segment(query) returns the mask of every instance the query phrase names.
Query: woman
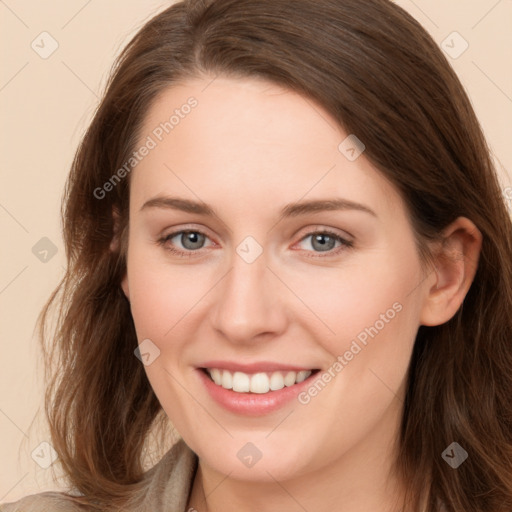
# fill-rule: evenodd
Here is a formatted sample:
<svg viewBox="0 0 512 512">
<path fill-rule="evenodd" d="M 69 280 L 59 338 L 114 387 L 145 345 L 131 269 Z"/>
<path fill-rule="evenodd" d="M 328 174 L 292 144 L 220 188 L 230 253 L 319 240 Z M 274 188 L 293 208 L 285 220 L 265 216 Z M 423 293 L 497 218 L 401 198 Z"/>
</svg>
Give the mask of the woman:
<svg viewBox="0 0 512 512">
<path fill-rule="evenodd" d="M 42 493 L 5 506 L 0 510 L 182 511 L 279 510 L 408 511 L 508 511 L 512 509 L 512 345 L 512 228 L 482 132 L 462 86 L 433 40 L 408 14 L 388 0 L 222 0 L 210 1 L 178 2 L 146 24 L 120 56 L 105 95 L 74 159 L 65 197 L 64 233 L 69 265 L 66 276 L 40 317 L 42 326 L 53 304 L 60 312 L 57 336 L 44 346 L 53 377 L 46 400 L 54 447 L 70 483 L 70 493 Z M 168 418 L 181 438 L 148 472 L 142 464 L 157 426 L 165 439 Z"/>
</svg>

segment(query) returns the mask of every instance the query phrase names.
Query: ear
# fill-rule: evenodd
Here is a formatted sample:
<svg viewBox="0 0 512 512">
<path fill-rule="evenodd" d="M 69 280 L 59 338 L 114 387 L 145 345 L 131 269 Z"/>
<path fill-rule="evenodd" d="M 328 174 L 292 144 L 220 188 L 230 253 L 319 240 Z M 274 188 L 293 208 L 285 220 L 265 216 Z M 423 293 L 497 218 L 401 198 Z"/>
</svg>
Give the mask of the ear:
<svg viewBox="0 0 512 512">
<path fill-rule="evenodd" d="M 129 286 L 127 272 L 125 272 L 125 274 L 122 279 L 121 282 L 121 287 L 128 301 L 130 301 Z"/>
<path fill-rule="evenodd" d="M 113 230 L 113 234 L 112 239 L 110 245 L 110 249 L 113 253 L 120 249 L 120 234 L 121 236 L 120 230 L 121 218 L 118 206 L 113 205 L 112 208 Z"/>
<path fill-rule="evenodd" d="M 444 230 L 441 246 L 435 255 L 434 270 L 436 278 L 435 283 L 430 289 L 422 307 L 420 319 L 421 325 L 432 326 L 443 324 L 453 317 L 461 305 L 470 287 L 476 273 L 482 242 L 482 234 L 470 220 L 464 217 L 459 217 Z"/>
<path fill-rule="evenodd" d="M 110 245 L 110 249 L 112 252 L 116 252 L 120 250 L 121 240 L 121 230 L 120 226 L 121 222 L 121 218 L 119 210 L 116 206 L 112 206 L 113 228 L 113 236 Z M 129 301 L 129 288 L 128 284 L 127 271 L 121 280 L 121 286 L 124 293 Z"/>
</svg>

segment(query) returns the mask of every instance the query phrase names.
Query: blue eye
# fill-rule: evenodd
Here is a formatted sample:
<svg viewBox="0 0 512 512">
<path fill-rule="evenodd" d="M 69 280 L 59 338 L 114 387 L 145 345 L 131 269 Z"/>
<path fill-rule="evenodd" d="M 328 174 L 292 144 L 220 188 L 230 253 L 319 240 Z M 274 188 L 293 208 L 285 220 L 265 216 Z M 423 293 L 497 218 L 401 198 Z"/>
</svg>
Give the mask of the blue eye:
<svg viewBox="0 0 512 512">
<path fill-rule="evenodd" d="M 207 247 L 206 242 L 209 239 L 207 235 L 197 230 L 181 230 L 165 235 L 156 242 L 161 245 L 167 250 L 181 257 L 191 257 L 199 253 L 201 249 Z M 313 250 L 307 249 L 303 249 L 307 252 L 316 253 L 318 254 L 310 257 L 326 257 L 333 256 L 346 249 L 353 247 L 353 242 L 347 240 L 336 233 L 326 230 L 312 232 L 303 237 L 299 243 L 302 243 L 309 238 L 311 238 L 310 246 Z M 326 253 L 324 255 L 317 253 Z"/>
<path fill-rule="evenodd" d="M 158 242 L 172 252 L 186 256 L 193 255 L 189 253 L 196 252 L 204 247 L 205 241 L 208 237 L 199 231 L 195 230 L 184 230 L 168 234 L 159 240 Z M 175 243 L 171 241 L 176 238 L 184 249 L 176 248 Z"/>
<path fill-rule="evenodd" d="M 328 231 L 318 231 L 307 234 L 301 241 L 302 243 L 309 238 L 311 239 L 310 245 L 313 249 L 313 252 L 322 253 L 320 252 L 328 253 L 328 255 L 338 254 L 342 249 L 353 247 L 353 242 L 347 240 L 335 233 Z"/>
</svg>

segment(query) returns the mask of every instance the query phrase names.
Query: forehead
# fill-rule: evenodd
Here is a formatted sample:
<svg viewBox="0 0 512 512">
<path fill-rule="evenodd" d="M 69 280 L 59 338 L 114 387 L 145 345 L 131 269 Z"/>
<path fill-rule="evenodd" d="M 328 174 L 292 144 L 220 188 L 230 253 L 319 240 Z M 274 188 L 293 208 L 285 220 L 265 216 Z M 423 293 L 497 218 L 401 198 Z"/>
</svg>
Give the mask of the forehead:
<svg viewBox="0 0 512 512">
<path fill-rule="evenodd" d="M 234 79 L 223 77 L 194 79 L 168 87 L 154 101 L 144 120 L 136 148 L 147 145 L 152 147 L 132 172 L 131 200 L 139 206 L 152 195 L 177 192 L 191 198 L 195 196 L 209 202 L 229 200 L 249 209 L 256 207 L 261 199 L 274 204 L 296 201 L 305 196 L 309 199 L 339 195 L 356 201 L 365 199 L 376 210 L 394 207 L 400 199 L 393 187 L 370 163 L 363 155 L 354 160 L 347 158 L 346 147 L 352 141 L 328 112 L 312 100 L 276 84 L 257 78 Z M 364 134 L 358 135 L 364 142 Z"/>
<path fill-rule="evenodd" d="M 146 117 L 142 134 L 148 133 L 171 120 L 172 130 L 168 125 L 160 127 L 164 130 L 163 138 L 180 138 L 192 147 L 201 145 L 205 151 L 213 145 L 218 153 L 224 148 L 216 146 L 221 139 L 233 141 L 226 149 L 231 153 L 238 147 L 244 151 L 256 153 L 262 145 L 280 147 L 297 153 L 302 142 L 307 140 L 320 151 L 328 151 L 332 153 L 337 150 L 336 143 L 342 134 L 334 119 L 311 100 L 271 82 L 258 78 L 239 78 L 213 77 L 215 78 L 195 79 L 174 85 L 162 91 L 154 102 Z M 187 108 L 191 102 L 196 106 Z"/>
</svg>

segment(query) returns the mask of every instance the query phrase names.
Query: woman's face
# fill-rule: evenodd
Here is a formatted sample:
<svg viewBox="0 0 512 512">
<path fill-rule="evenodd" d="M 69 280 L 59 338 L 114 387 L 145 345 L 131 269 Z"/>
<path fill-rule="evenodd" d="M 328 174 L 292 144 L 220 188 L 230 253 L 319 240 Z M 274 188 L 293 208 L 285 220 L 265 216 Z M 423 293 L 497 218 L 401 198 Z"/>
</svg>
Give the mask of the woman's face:
<svg viewBox="0 0 512 512">
<path fill-rule="evenodd" d="M 367 160 L 361 146 L 339 128 L 331 116 L 317 104 L 293 92 L 259 79 L 194 79 L 166 90 L 148 112 L 139 138 L 137 164 L 131 175 L 130 215 L 127 272 L 122 286 L 129 299 L 147 376 L 166 413 L 189 446 L 199 455 L 202 463 L 231 477 L 249 480 L 280 480 L 308 474 L 344 461 L 364 460 L 382 464 L 382 456 L 391 450 L 401 414 L 406 372 L 431 279 L 423 274 L 407 212 L 397 191 Z M 364 145 L 365 133 L 356 134 Z"/>
</svg>

